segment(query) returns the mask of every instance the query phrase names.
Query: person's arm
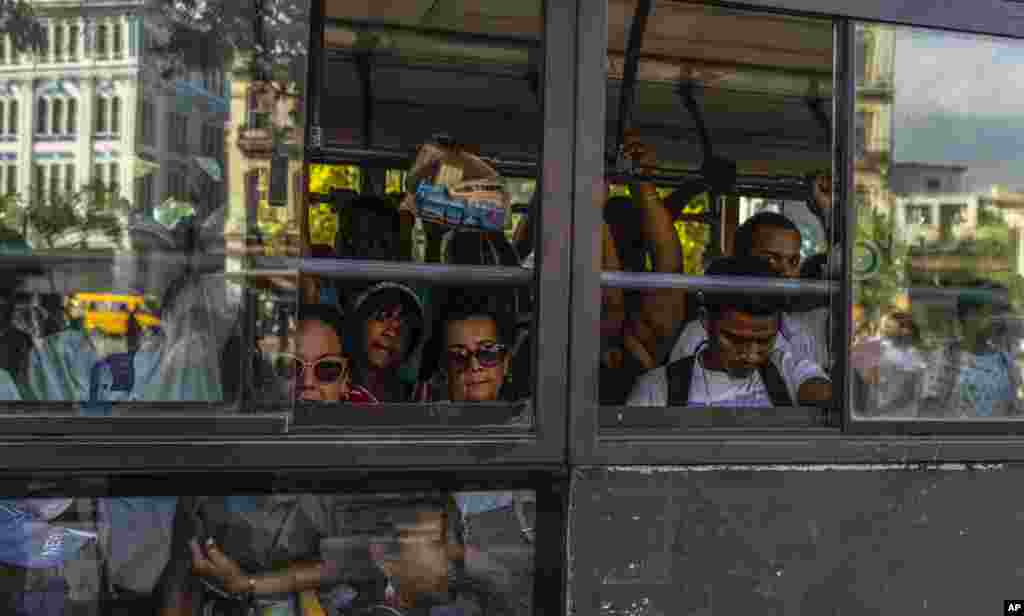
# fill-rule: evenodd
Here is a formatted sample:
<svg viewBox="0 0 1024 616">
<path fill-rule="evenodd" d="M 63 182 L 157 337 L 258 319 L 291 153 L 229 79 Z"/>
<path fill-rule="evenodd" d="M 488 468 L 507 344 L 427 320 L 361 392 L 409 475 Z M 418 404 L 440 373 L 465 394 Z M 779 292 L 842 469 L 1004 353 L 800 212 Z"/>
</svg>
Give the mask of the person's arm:
<svg viewBox="0 0 1024 616">
<path fill-rule="evenodd" d="M 626 318 L 624 296 L 622 288 L 602 288 L 601 293 L 602 302 L 601 309 L 601 329 L 600 334 L 602 338 L 611 339 L 621 338 L 623 334 L 623 324 Z M 618 271 L 622 269 L 614 241 L 607 225 L 602 222 L 602 256 L 601 271 Z M 611 348 L 601 360 L 610 368 L 621 368 L 623 364 L 622 351 L 619 344 L 613 344 Z"/>
<path fill-rule="evenodd" d="M 823 369 L 813 361 L 805 358 L 797 357 L 791 352 L 787 350 L 783 350 L 778 358 L 776 365 L 780 370 L 784 379 L 790 388 L 796 387 L 795 392 L 791 389 L 791 395 L 795 393 L 795 403 L 802 406 L 829 406 L 832 402 L 832 385 Z"/>
<path fill-rule="evenodd" d="M 305 590 L 316 589 L 331 575 L 332 565 L 322 561 L 295 561 L 283 570 L 262 574 L 247 574 L 210 539 L 201 548 L 196 540 L 191 541 L 193 571 L 200 576 L 212 579 L 228 593 L 241 594 L 251 592 L 255 595 L 264 595 L 301 592 Z"/>
<path fill-rule="evenodd" d="M 679 326 L 685 320 L 686 292 L 681 289 L 656 289 L 643 292 L 638 314 L 632 315 L 624 330 L 625 345 L 646 369 L 652 369 L 657 363 L 661 342 L 675 335 Z M 644 182 L 631 185 L 634 206 L 641 210 L 641 234 L 653 250 L 652 264 L 654 272 L 676 274 L 683 272 L 683 257 L 680 243 L 670 214 L 658 196 L 653 184 Z M 653 153 L 637 142 L 632 140 L 629 145 L 631 156 L 640 163 L 639 172 L 645 174 L 651 172 L 654 162 Z"/>
</svg>

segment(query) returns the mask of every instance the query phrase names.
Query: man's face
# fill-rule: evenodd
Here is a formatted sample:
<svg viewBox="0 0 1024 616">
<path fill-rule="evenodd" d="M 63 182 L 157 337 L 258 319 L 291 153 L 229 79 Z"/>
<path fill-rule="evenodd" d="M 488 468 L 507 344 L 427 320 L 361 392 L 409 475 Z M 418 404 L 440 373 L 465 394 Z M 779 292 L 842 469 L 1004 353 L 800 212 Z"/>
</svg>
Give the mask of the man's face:
<svg viewBox="0 0 1024 616">
<path fill-rule="evenodd" d="M 350 391 L 350 381 L 348 371 L 348 358 L 343 356 L 341 341 L 332 327 L 318 320 L 304 320 L 299 322 L 299 328 L 290 351 L 304 363 L 300 374 L 290 382 L 290 398 L 311 401 L 339 401 L 348 399 Z M 337 360 L 343 360 L 344 371 L 338 377 Z M 315 366 L 319 362 L 321 366 Z"/>
<path fill-rule="evenodd" d="M 449 564 L 451 560 L 457 557 L 457 547 L 449 544 L 447 533 L 447 514 L 442 510 L 418 512 L 415 523 L 400 528 L 399 551 L 399 558 L 394 567 L 393 574 L 397 579 L 400 592 L 409 597 L 420 599 L 429 596 L 442 599 L 448 591 Z"/>
<path fill-rule="evenodd" d="M 778 316 L 757 316 L 726 308 L 717 318 L 710 319 L 709 333 L 717 347 L 719 359 L 725 371 L 734 378 L 745 378 L 768 361 L 773 350 L 778 329 Z"/>
<path fill-rule="evenodd" d="M 385 306 L 371 314 L 365 324 L 366 355 L 370 366 L 379 370 L 388 370 L 401 363 L 405 340 L 408 334 L 407 319 L 401 304 Z"/>
<path fill-rule="evenodd" d="M 503 382 L 508 369 L 509 357 L 500 345 L 495 322 L 491 317 L 479 316 L 450 322 L 447 327 L 446 364 L 450 399 L 454 401 L 493 401 L 497 399 L 500 386 Z"/>
<path fill-rule="evenodd" d="M 781 276 L 791 278 L 799 278 L 800 268 L 800 249 L 801 239 L 799 233 L 779 227 L 762 224 L 755 228 L 751 239 L 752 243 L 750 252 L 751 256 L 760 257 L 768 261 L 773 269 Z"/>
</svg>

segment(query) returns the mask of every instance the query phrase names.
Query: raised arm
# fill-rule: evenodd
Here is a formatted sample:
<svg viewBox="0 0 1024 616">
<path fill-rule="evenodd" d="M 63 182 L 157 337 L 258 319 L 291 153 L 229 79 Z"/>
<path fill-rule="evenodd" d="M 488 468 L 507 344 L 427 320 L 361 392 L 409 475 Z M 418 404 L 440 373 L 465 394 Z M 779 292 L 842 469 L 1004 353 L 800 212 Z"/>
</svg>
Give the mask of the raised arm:
<svg viewBox="0 0 1024 616">
<path fill-rule="evenodd" d="M 686 292 L 681 289 L 654 289 L 643 292 L 639 313 L 630 315 L 624 330 L 624 345 L 640 362 L 647 370 L 655 367 L 659 361 L 658 353 L 663 341 L 675 335 L 679 326 L 685 320 Z M 654 272 L 675 274 L 683 272 L 683 258 L 681 246 L 670 214 L 659 197 L 653 184 L 646 182 L 638 182 L 631 185 L 634 206 L 640 210 L 641 234 L 653 251 L 652 262 Z M 627 143 L 627 152 L 638 164 L 638 170 L 642 175 L 653 172 L 655 157 L 653 151 L 629 136 Z"/>
</svg>

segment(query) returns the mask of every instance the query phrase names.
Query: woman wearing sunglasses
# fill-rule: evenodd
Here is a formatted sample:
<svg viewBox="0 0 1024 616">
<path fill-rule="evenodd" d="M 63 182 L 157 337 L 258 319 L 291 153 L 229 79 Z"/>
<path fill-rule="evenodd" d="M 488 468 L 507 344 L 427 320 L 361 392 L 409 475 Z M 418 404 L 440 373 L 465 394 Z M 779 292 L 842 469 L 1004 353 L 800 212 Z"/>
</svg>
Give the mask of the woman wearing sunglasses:
<svg viewBox="0 0 1024 616">
<path fill-rule="evenodd" d="M 509 377 L 514 329 L 508 303 L 502 301 L 508 297 L 500 292 L 478 291 L 456 291 L 449 294 L 434 324 L 434 335 L 425 354 L 431 360 L 424 368 L 422 376 L 429 379 L 429 387 L 417 397 L 425 401 L 480 402 L 497 401 L 510 398 L 510 388 L 504 387 Z"/>
<path fill-rule="evenodd" d="M 262 379 L 287 389 L 288 399 L 307 401 L 377 403 L 376 399 L 365 388 L 351 384 L 352 358 L 343 350 L 342 318 L 336 310 L 328 306 L 309 304 L 300 306 L 297 330 L 285 351 L 260 353 L 258 366 L 264 371 L 270 371 Z"/>
</svg>

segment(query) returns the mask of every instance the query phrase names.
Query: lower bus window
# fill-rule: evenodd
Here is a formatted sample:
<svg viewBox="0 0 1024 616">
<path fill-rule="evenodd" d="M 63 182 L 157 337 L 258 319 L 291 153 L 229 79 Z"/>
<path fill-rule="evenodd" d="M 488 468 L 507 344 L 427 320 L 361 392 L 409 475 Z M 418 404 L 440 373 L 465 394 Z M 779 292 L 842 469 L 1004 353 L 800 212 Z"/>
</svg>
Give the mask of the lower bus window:
<svg viewBox="0 0 1024 616">
<path fill-rule="evenodd" d="M 0 568 L 4 573 L 0 599 L 5 613 L 23 616 L 46 614 L 245 614 L 251 610 L 278 615 L 324 614 L 435 613 L 530 614 L 532 609 L 534 500 L 532 492 L 491 492 L 369 494 L 365 495 L 287 494 L 218 497 L 38 498 L 0 500 L 5 531 L 0 547 Z"/>
</svg>

